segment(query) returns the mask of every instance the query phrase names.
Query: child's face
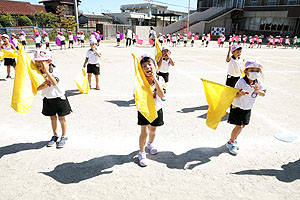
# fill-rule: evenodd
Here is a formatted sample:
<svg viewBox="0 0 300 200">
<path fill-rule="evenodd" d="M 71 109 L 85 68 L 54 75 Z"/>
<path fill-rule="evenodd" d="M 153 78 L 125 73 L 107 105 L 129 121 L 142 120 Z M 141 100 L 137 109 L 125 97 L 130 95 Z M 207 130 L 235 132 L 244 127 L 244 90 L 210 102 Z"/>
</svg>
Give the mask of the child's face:
<svg viewBox="0 0 300 200">
<path fill-rule="evenodd" d="M 156 67 L 155 68 L 155 63 L 154 65 L 153 61 L 149 60 L 151 61 L 149 61 L 142 63 L 142 65 L 141 66 L 144 73 L 146 77 L 150 77 L 154 76 Z"/>
<path fill-rule="evenodd" d="M 242 49 L 238 49 L 233 52 L 231 53 L 236 57 L 240 57 L 242 53 Z"/>
<path fill-rule="evenodd" d="M 9 41 L 8 38 L 4 37 L 2 37 L 3 42 L 6 43 Z"/>
<path fill-rule="evenodd" d="M 90 44 L 91 49 L 95 49 L 96 45 L 97 44 Z"/>
<path fill-rule="evenodd" d="M 252 68 L 248 68 L 244 70 L 245 74 L 248 75 L 249 75 L 249 72 L 255 72 L 259 73 L 261 70 L 257 68 L 251 67 Z"/>
<path fill-rule="evenodd" d="M 44 68 L 45 64 L 50 64 L 51 61 L 49 60 L 41 60 L 43 61 L 39 60 L 35 60 L 35 64 L 39 71 L 43 74 L 45 73 L 45 69 Z"/>
</svg>

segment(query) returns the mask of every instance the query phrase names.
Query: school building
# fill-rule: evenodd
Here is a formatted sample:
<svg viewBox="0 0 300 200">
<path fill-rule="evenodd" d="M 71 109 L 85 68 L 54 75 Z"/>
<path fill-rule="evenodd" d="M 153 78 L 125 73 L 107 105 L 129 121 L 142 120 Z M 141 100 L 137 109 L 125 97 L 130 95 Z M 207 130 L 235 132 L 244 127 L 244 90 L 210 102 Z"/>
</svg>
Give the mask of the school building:
<svg viewBox="0 0 300 200">
<path fill-rule="evenodd" d="M 202 34 L 211 33 L 214 28 L 225 28 L 225 35 L 227 36 L 231 34 L 261 35 L 288 35 L 292 36 L 296 35 L 300 36 L 300 0 L 197 0 L 197 10 L 192 12 L 188 22 L 187 17 L 181 20 L 168 26 L 164 31 L 164 33 L 176 33 L 185 28 L 181 23 L 189 23 L 191 32 Z"/>
</svg>

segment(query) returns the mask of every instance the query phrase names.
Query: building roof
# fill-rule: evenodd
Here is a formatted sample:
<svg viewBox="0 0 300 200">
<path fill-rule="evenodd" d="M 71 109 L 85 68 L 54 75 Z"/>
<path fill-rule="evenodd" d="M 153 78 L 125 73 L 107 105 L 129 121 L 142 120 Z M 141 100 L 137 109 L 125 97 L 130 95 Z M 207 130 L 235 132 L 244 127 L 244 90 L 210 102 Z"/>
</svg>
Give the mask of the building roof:
<svg viewBox="0 0 300 200">
<path fill-rule="evenodd" d="M 29 3 L 29 2 L 11 1 L 3 1 L 1 0 L 0 3 L 0 12 L 2 12 L 12 14 L 16 14 L 29 15 L 34 14 L 41 11 L 46 12 L 45 7 L 42 5 L 34 5 Z"/>
<path fill-rule="evenodd" d="M 86 13 L 84 13 L 79 16 L 84 16 L 90 19 L 114 19 L 111 17 L 106 15 L 100 14 Z"/>
<path fill-rule="evenodd" d="M 142 3 L 140 4 L 131 4 L 121 5 L 120 8 L 121 10 L 136 9 L 148 9 L 150 7 L 158 7 L 167 9 L 169 7 L 156 4 L 146 3 Z"/>
</svg>

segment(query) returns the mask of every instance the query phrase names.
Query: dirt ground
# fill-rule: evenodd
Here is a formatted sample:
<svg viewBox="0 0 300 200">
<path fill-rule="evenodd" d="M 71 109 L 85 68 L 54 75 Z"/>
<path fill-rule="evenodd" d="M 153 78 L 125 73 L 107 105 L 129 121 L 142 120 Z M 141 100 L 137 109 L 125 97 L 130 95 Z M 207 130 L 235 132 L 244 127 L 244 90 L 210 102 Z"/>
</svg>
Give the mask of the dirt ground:
<svg viewBox="0 0 300 200">
<path fill-rule="evenodd" d="M 300 49 L 269 49 L 265 46 L 261 49 L 243 49 L 242 59 L 258 59 L 264 66 L 264 82 L 267 89 L 267 95 L 257 99 L 253 109 L 250 123 L 239 136 L 240 151 L 237 156 L 230 155 L 224 145 L 229 138 L 233 126 L 226 122 L 227 114 L 215 132 L 206 126 L 205 120 L 208 107 L 200 78 L 225 83 L 227 67 L 225 60 L 229 45 L 219 49 L 214 41 L 208 48 L 202 47 L 198 40 L 193 48 L 180 46 L 172 49 L 172 56 L 176 64 L 170 71 L 170 81 L 167 87 L 166 101 L 163 109 L 165 125 L 157 129 L 156 145 L 159 149 L 159 154 L 155 156 L 147 155 L 150 160 L 146 169 L 137 165 L 138 141 L 140 128 L 137 124 L 137 114 L 133 98 L 134 70 L 131 52 L 138 56 L 145 52 L 154 54 L 154 49 L 148 46 L 124 48 L 124 44 L 116 48 L 114 42 L 107 42 L 100 45 L 102 56 L 101 60 L 100 91 L 92 89 L 88 95 L 79 94 L 74 79 L 81 70 L 88 47 L 63 50 L 53 47 L 54 63 L 61 72 L 63 85 L 67 93 L 73 112 L 67 118 L 69 139 L 64 149 L 48 148 L 44 146 L 52 135 L 50 119 L 42 115 L 42 98 L 40 94 L 36 96 L 34 103 L 28 114 L 19 116 L 10 106 L 12 94 L 13 80 L 5 80 L 6 70 L 2 63 L 0 70 L 0 134 L 0 200 L 21 199 L 25 200 L 47 199 L 196 199 L 300 199 L 300 151 L 299 147 L 300 89 Z M 278 133 L 295 137 L 294 142 L 288 143 L 277 140 L 273 135 Z M 33 46 L 26 49 L 33 58 Z M 94 78 L 92 87 L 95 88 Z"/>
</svg>

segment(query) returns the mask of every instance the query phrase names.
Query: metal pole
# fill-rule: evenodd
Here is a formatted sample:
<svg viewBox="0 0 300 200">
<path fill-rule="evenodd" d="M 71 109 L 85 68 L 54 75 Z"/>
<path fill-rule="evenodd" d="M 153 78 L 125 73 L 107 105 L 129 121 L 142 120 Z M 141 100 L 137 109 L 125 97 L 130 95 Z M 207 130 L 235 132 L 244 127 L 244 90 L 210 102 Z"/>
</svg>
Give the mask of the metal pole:
<svg viewBox="0 0 300 200">
<path fill-rule="evenodd" d="M 76 32 L 79 31 L 79 26 L 78 13 L 78 9 L 77 0 L 74 0 L 74 5 L 75 15 L 75 19 L 77 24 L 76 29 L 77 29 Z"/>
<path fill-rule="evenodd" d="M 189 30 L 190 24 L 189 18 L 190 14 L 190 0 L 188 2 L 188 28 Z M 188 30 L 186 31 L 188 32 Z"/>
</svg>

